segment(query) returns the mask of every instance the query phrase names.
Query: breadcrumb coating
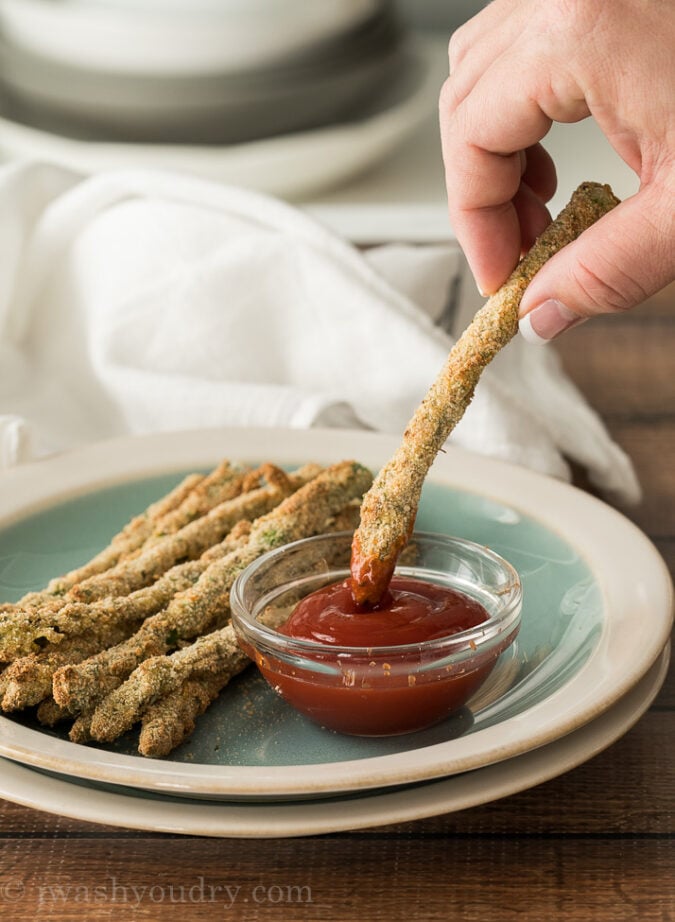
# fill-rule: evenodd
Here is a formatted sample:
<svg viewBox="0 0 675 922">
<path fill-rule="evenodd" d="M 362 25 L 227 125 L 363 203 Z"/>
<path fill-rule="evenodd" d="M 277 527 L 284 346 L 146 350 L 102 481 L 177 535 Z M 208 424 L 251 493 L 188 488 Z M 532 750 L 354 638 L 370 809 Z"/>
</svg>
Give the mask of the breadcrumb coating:
<svg viewBox="0 0 675 922">
<path fill-rule="evenodd" d="M 191 640 L 205 631 L 213 628 L 215 619 L 222 620 L 229 611 L 229 591 L 237 575 L 250 563 L 267 550 L 318 532 L 330 516 L 340 512 L 351 499 L 362 496 L 372 479 L 370 472 L 354 462 L 344 462 L 327 469 L 282 502 L 276 509 L 253 522 L 247 543 L 234 552 L 214 561 L 202 574 L 193 587 L 175 595 L 165 609 L 146 620 L 131 638 L 81 663 L 63 667 L 53 675 L 53 694 L 56 702 L 77 712 L 86 711 L 101 700 L 103 687 L 108 691 L 111 685 L 119 685 L 144 659 L 166 653 L 183 641 Z"/>
<path fill-rule="evenodd" d="M 216 506 L 203 516 L 184 526 L 178 531 L 163 537 L 152 543 L 138 555 L 124 561 L 114 568 L 75 585 L 71 591 L 72 598 L 84 602 L 92 602 L 109 595 L 126 595 L 155 581 L 168 569 L 180 561 L 195 559 L 215 543 L 219 542 L 242 519 L 252 520 L 274 508 L 278 504 L 280 496 L 287 495 L 304 483 L 307 478 L 315 475 L 316 465 L 311 465 L 307 470 L 303 469 L 294 474 L 285 476 L 283 486 L 279 482 L 239 495 Z"/>
<path fill-rule="evenodd" d="M 482 371 L 517 332 L 519 304 L 528 284 L 547 260 L 619 203 L 609 186 L 585 182 L 574 193 L 569 203 L 537 240 L 499 291 L 478 311 L 470 325 L 450 351 L 447 361 L 408 424 L 399 448 L 377 476 L 361 507 L 361 523 L 354 536 L 351 568 L 353 593 L 356 603 L 373 606 L 379 602 L 392 576 L 398 555 L 412 533 L 424 480 L 437 454 L 469 406 Z"/>
<path fill-rule="evenodd" d="M 276 510 L 253 523 L 249 544 L 229 560 L 218 561 L 212 566 L 219 569 L 210 574 L 211 585 L 200 593 L 195 589 L 196 599 L 184 600 L 185 608 L 174 625 L 180 624 L 179 633 L 184 638 L 183 626 L 189 619 L 193 637 L 208 628 L 208 621 L 200 616 L 204 604 L 209 609 L 213 599 L 219 595 L 219 606 L 228 605 L 229 590 L 237 575 L 252 561 L 267 551 L 293 541 L 319 533 L 330 518 L 337 515 L 355 497 L 362 496 L 372 481 L 370 471 L 355 462 L 343 462 L 329 468 L 303 488 L 285 500 Z M 90 731 L 93 738 L 100 741 L 111 741 L 131 727 L 141 716 L 145 707 L 164 695 L 173 693 L 195 669 L 208 673 L 224 673 L 229 677 L 244 668 L 248 660 L 238 646 L 231 625 L 197 639 L 194 643 L 168 656 L 159 655 L 166 650 L 153 648 L 152 641 L 144 646 L 143 659 L 126 681 L 99 703 L 92 717 Z M 57 673 L 54 684 L 54 698 L 61 704 L 56 684 Z M 200 621 L 199 629 L 194 628 L 194 617 Z"/>
</svg>

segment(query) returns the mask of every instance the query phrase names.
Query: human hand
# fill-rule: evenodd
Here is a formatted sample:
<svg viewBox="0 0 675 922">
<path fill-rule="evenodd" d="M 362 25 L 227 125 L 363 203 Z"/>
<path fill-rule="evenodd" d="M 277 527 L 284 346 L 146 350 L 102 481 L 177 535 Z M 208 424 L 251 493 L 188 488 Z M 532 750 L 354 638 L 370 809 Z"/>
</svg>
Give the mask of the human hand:
<svg viewBox="0 0 675 922">
<path fill-rule="evenodd" d="M 440 122 L 450 217 L 480 289 L 489 295 L 505 281 L 518 259 L 551 220 L 545 205 L 556 189 L 555 164 L 539 143 L 554 122 L 576 122 L 592 114 L 615 150 L 640 177 L 640 190 L 546 263 L 528 287 L 521 303 L 521 332 L 531 341 L 545 341 L 592 315 L 631 308 L 675 278 L 675 53 L 675 17 L 671 0 L 495 0 L 452 35 L 449 52 L 450 74 L 440 96 Z"/>
</svg>

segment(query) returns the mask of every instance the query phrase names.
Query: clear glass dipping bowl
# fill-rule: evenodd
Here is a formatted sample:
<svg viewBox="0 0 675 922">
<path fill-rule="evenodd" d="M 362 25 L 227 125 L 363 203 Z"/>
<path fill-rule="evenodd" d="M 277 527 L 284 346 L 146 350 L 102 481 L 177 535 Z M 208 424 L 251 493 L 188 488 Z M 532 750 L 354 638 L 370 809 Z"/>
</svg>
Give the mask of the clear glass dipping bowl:
<svg viewBox="0 0 675 922">
<path fill-rule="evenodd" d="M 265 554 L 246 568 L 236 580 L 231 592 L 232 620 L 240 645 L 255 662 L 270 686 L 303 714 L 327 728 L 354 735 L 382 736 L 406 733 L 435 724 L 462 707 L 488 677 L 501 653 L 514 642 L 520 625 L 522 590 L 518 574 L 508 562 L 487 548 L 465 540 L 436 534 L 415 533 L 399 558 L 396 574 L 444 585 L 478 601 L 488 611 L 489 619 L 476 627 L 441 638 L 412 644 L 373 647 L 339 646 L 291 638 L 275 629 L 283 624 L 301 598 L 325 586 L 348 578 L 352 533 L 337 533 L 301 540 Z"/>
</svg>

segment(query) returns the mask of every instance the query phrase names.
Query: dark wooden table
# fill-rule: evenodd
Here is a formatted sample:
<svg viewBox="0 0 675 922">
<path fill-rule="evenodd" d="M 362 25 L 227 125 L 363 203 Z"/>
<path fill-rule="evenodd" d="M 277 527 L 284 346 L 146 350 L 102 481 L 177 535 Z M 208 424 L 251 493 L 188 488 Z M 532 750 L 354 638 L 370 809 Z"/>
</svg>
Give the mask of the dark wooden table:
<svg viewBox="0 0 675 922">
<path fill-rule="evenodd" d="M 538 922 L 628 922 L 667 922 L 675 919 L 675 683 L 672 673 L 651 709 L 621 741 L 572 772 L 528 791 L 485 806 L 432 819 L 346 834 L 283 840 L 225 840 L 153 834 L 86 824 L 0 801 L 0 918 L 9 922 L 24 920 L 180 919 L 299 920 L 472 920 L 486 922 L 516 918 Z M 634 460 L 646 493 L 642 505 L 627 513 L 650 535 L 674 572 L 675 559 L 675 286 L 628 315 L 595 320 L 568 333 L 557 346 L 571 375 Z M 214 904 L 189 888 L 200 883 L 231 888 L 232 900 Z"/>
</svg>

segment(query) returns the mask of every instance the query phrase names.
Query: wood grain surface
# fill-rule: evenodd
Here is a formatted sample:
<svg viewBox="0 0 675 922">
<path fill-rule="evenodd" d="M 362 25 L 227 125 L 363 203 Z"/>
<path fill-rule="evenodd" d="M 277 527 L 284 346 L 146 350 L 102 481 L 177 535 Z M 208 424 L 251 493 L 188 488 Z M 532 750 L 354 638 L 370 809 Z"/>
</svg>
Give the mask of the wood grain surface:
<svg viewBox="0 0 675 922">
<path fill-rule="evenodd" d="M 672 671 L 649 712 L 617 743 L 572 772 L 517 795 L 456 814 L 353 833 L 286 840 L 222 840 L 143 833 L 88 824 L 0 802 L 0 918 L 9 922 L 123 919 L 201 920 L 367 920 L 463 920 L 481 922 L 515 919 L 537 922 L 668 922 L 675 919 L 675 682 Z M 644 487 L 644 500 L 638 508 L 624 511 L 650 535 L 675 573 L 675 287 L 671 287 L 629 315 L 598 319 L 568 332 L 556 346 L 570 374 L 633 459 Z"/>
</svg>

